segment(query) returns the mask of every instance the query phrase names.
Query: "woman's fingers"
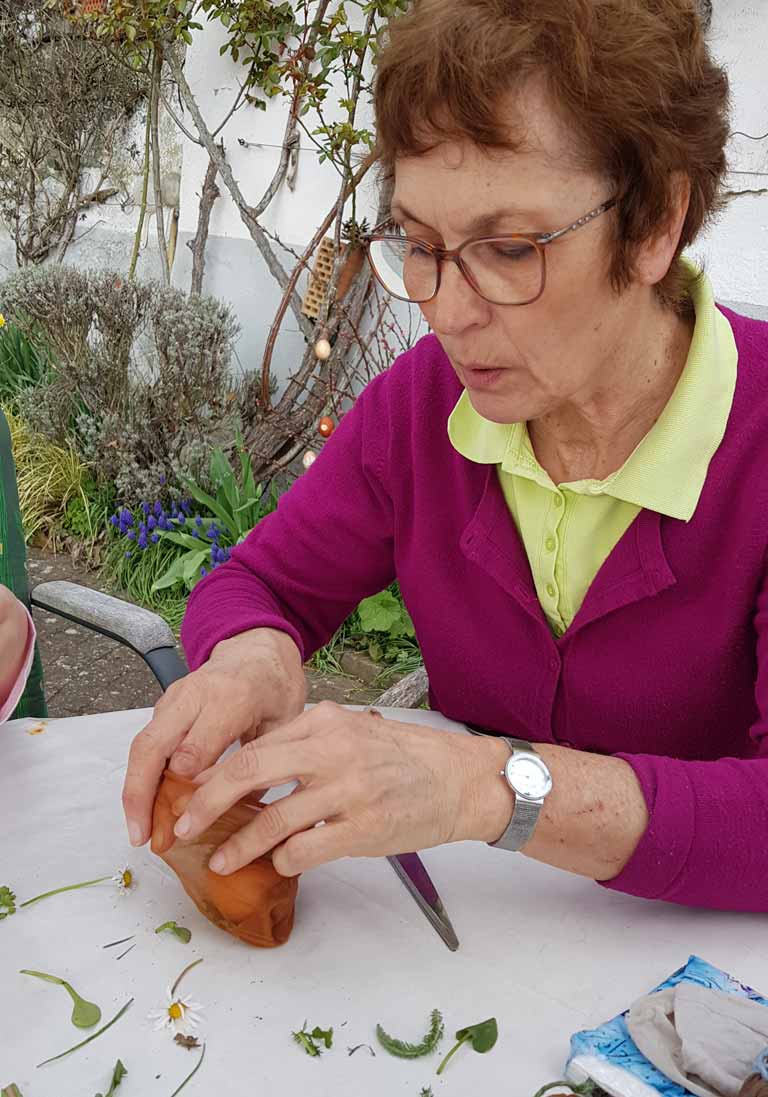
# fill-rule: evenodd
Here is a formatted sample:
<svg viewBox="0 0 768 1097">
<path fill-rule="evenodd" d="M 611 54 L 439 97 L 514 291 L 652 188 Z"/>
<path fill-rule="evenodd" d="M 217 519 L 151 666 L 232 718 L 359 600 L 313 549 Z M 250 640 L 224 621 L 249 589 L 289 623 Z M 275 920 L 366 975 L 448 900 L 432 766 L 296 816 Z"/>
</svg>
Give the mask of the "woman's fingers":
<svg viewBox="0 0 768 1097">
<path fill-rule="evenodd" d="M 279 874 L 287 877 L 296 876 L 304 872 L 342 857 L 359 855 L 361 851 L 357 850 L 359 836 L 354 825 L 346 821 L 329 821 L 325 825 L 295 833 L 283 844 L 273 851 L 272 858 L 274 867 Z"/>
<path fill-rule="evenodd" d="M 197 706 L 192 694 L 178 691 L 172 686 L 158 705 L 151 721 L 134 739 L 130 748 L 127 770 L 123 788 L 122 799 L 131 845 L 142 845 L 149 837 L 153 804 L 160 778 L 169 757 L 183 739 L 197 714 Z"/>
<path fill-rule="evenodd" d="M 261 790 L 306 777 L 308 765 L 306 746 L 301 740 L 274 743 L 257 740 L 246 745 L 215 767 L 193 795 L 184 814 L 178 821 L 175 828 L 176 835 L 186 840 L 196 837 L 232 806 L 256 790 Z"/>
<path fill-rule="evenodd" d="M 209 863 L 211 870 L 224 875 L 228 875 L 266 853 L 298 832 L 314 828 L 334 813 L 338 806 L 329 800 L 329 792 L 327 788 L 310 789 L 298 790 L 268 805 L 249 823 L 225 842 L 216 852 Z"/>
<path fill-rule="evenodd" d="M 239 735 L 246 725 L 253 723 L 253 714 L 244 698 L 234 698 L 228 707 L 216 699 L 218 693 L 209 671 L 194 673 L 170 686 L 158 703 L 151 721 L 136 737 L 131 745 L 123 792 L 123 803 L 130 840 L 133 845 L 141 845 L 149 837 L 153 804 L 160 778 L 166 765 L 180 775 L 192 777 L 218 759 L 222 753 Z"/>
</svg>

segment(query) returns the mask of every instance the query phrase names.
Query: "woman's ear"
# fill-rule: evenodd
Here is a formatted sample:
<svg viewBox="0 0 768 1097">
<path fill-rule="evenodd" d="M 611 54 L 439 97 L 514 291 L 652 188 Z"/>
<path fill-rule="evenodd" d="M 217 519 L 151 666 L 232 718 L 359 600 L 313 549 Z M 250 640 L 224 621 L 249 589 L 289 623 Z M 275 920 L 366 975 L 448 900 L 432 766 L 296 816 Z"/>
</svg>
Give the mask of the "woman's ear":
<svg viewBox="0 0 768 1097">
<path fill-rule="evenodd" d="M 671 178 L 670 183 L 668 212 L 664 222 L 651 236 L 638 247 L 633 265 L 636 277 L 642 283 L 649 286 L 657 285 L 667 274 L 677 252 L 690 201 L 691 187 L 689 177 L 681 172 L 674 172 Z"/>
</svg>

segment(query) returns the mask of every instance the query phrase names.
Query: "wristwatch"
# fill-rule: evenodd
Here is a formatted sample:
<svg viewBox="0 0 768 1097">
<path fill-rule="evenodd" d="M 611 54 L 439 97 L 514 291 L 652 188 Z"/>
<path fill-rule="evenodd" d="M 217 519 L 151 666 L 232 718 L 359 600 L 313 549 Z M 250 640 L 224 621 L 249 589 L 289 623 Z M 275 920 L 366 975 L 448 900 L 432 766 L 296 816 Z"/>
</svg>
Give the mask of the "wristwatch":
<svg viewBox="0 0 768 1097">
<path fill-rule="evenodd" d="M 510 756 L 500 773 L 514 793 L 515 800 L 513 812 L 507 828 L 498 840 L 488 844 L 510 851 L 518 851 L 525 846 L 533 833 L 546 797 L 552 789 L 552 776 L 544 760 L 528 742 L 506 737 L 501 737 L 510 749 Z"/>
</svg>

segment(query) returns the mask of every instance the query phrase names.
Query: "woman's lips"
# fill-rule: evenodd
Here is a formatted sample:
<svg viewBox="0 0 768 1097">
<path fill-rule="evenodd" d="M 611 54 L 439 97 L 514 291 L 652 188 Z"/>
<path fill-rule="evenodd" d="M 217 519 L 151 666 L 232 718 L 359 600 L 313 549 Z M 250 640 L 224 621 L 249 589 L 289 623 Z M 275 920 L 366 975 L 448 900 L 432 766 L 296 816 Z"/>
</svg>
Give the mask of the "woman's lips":
<svg viewBox="0 0 768 1097">
<path fill-rule="evenodd" d="M 471 389 L 490 389 L 496 386 L 502 379 L 505 372 L 504 368 L 488 368 L 482 367 L 462 366 L 462 373 L 464 380 L 466 386 Z"/>
</svg>

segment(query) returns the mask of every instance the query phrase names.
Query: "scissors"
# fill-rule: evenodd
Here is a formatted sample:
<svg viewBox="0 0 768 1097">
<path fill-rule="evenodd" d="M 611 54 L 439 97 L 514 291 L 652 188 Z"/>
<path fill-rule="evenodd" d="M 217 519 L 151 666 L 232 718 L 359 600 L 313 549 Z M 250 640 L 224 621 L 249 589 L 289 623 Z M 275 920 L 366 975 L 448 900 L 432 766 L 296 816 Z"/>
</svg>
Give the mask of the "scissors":
<svg viewBox="0 0 768 1097">
<path fill-rule="evenodd" d="M 447 912 L 431 879 L 420 857 L 415 853 L 406 853 L 386 858 L 403 884 L 410 893 L 423 913 L 450 951 L 456 951 L 459 947 L 459 941 Z"/>
</svg>

